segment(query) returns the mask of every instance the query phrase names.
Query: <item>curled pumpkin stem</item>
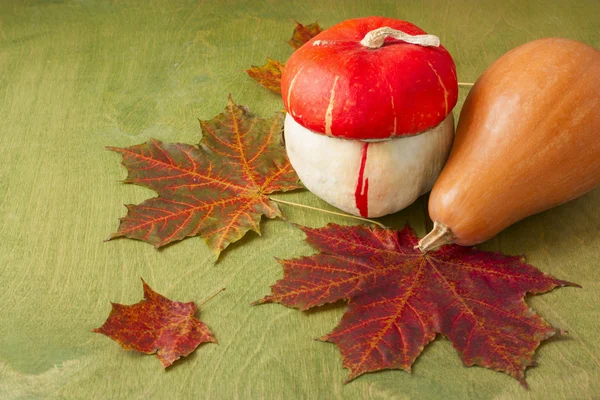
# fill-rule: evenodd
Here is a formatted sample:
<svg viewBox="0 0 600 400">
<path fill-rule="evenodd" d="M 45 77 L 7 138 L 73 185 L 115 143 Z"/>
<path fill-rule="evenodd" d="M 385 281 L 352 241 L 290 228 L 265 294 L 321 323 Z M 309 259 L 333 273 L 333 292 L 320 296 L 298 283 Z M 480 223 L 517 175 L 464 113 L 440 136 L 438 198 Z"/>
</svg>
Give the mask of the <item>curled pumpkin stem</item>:
<svg viewBox="0 0 600 400">
<path fill-rule="evenodd" d="M 402 31 L 387 27 L 382 27 L 373 30 L 367 33 L 360 43 L 365 47 L 372 49 L 377 49 L 383 46 L 385 39 L 389 37 L 409 43 L 427 47 L 440 47 L 440 40 L 437 36 L 428 34 L 420 35 L 411 35 Z"/>
</svg>

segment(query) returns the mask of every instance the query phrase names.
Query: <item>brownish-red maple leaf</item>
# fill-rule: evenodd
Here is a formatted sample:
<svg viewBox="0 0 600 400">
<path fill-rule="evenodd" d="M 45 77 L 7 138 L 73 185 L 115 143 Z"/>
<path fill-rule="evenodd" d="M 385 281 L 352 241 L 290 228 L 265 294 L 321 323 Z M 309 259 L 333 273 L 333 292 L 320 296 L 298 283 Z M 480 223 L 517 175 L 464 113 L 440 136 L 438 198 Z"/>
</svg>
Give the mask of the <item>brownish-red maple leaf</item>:
<svg viewBox="0 0 600 400">
<path fill-rule="evenodd" d="M 194 351 L 202 342 L 217 342 L 207 326 L 194 316 L 198 308 L 193 302 L 185 303 L 170 300 L 154 291 L 143 281 L 144 299 L 135 305 L 123 305 L 112 302 L 112 309 L 108 318 L 102 326 L 92 331 L 106 335 L 128 350 L 134 350 L 148 354 L 156 353 L 161 363 L 165 368 L 181 357 L 185 357 Z"/>
<path fill-rule="evenodd" d="M 156 191 L 160 195 L 137 205 L 127 205 L 128 213 L 121 220 L 118 231 L 111 238 L 124 236 L 145 241 L 159 247 L 186 237 L 198 235 L 204 238 L 217 257 L 227 245 L 239 239 L 249 230 L 259 231 L 259 224 L 262 215 L 273 218 L 282 216 L 278 206 L 266 196 L 270 193 L 300 188 L 298 177 L 290 164 L 281 141 L 282 117 L 280 113 L 269 119 L 257 118 L 244 107 L 235 104 L 230 96 L 226 110 L 210 121 L 201 121 L 203 137 L 199 147 L 183 144 L 171 144 L 153 140 L 143 144 L 125 148 L 109 148 L 123 156 L 123 164 L 128 170 L 128 176 L 125 182 L 144 186 Z"/>
<path fill-rule="evenodd" d="M 296 21 L 296 26 L 293 33 L 292 38 L 288 42 L 294 49 L 298 49 L 307 42 L 317 35 L 323 30 L 317 22 L 307 25 L 306 26 Z"/>
<path fill-rule="evenodd" d="M 350 370 L 350 380 L 364 373 L 384 369 L 402 369 L 408 371 L 425 346 L 439 333 L 450 339 L 465 365 L 479 365 L 509 374 L 525 385 L 525 369 L 533 364 L 533 354 L 540 343 L 558 331 L 528 307 L 524 300 L 525 293 L 543 293 L 559 286 L 578 286 L 566 281 L 556 279 L 525 263 L 521 257 L 508 256 L 454 245 L 444 246 L 440 250 L 424 254 L 414 248 L 419 240 L 409 227 L 396 231 L 362 226 L 348 227 L 331 224 L 321 229 L 301 228 L 306 234 L 308 243 L 321 253 L 312 256 L 280 261 L 284 268 L 284 277 L 272 287 L 272 293 L 257 303 L 275 302 L 303 310 L 344 299 L 348 300 L 348 308 L 337 328 L 321 339 L 337 344 L 342 354 L 345 367 Z"/>
<path fill-rule="evenodd" d="M 266 64 L 262 66 L 252 66 L 246 72 L 249 76 L 262 86 L 276 93 L 281 93 L 280 84 L 284 64 L 278 61 L 267 58 Z M 292 37 L 288 42 L 296 50 L 322 31 L 322 29 L 317 22 L 307 25 L 306 26 L 296 21 L 296 25 Z"/>
<path fill-rule="evenodd" d="M 281 92 L 280 84 L 282 72 L 284 65 L 278 61 L 268 58 L 267 63 L 263 66 L 253 66 L 246 71 L 249 76 L 262 86 L 276 93 L 280 94 Z"/>
</svg>

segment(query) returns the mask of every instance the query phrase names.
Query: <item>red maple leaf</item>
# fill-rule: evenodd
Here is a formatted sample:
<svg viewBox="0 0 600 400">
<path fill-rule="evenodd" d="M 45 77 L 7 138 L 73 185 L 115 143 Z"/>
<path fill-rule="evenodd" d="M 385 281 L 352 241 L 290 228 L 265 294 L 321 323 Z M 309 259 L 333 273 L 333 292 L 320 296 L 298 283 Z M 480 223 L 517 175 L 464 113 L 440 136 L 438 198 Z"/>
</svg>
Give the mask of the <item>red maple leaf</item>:
<svg viewBox="0 0 600 400">
<path fill-rule="evenodd" d="M 263 66 L 253 66 L 246 71 L 249 76 L 262 86 L 275 93 L 281 94 L 280 84 L 282 72 L 284 64 L 278 61 L 267 58 L 267 63 Z"/>
<path fill-rule="evenodd" d="M 284 66 L 284 64 L 278 61 L 267 58 L 266 64 L 262 66 L 252 66 L 246 72 L 249 76 L 262 86 L 273 92 L 280 94 L 281 92 L 280 86 L 281 76 Z M 292 37 L 287 43 L 295 49 L 297 49 L 307 42 L 322 31 L 322 29 L 317 22 L 307 25 L 306 26 L 296 21 L 296 25 Z"/>
<path fill-rule="evenodd" d="M 255 117 L 244 107 L 235 104 L 230 96 L 226 110 L 210 121 L 201 121 L 203 137 L 199 148 L 191 145 L 163 143 L 157 140 L 126 148 L 108 148 L 123 155 L 123 164 L 128 170 L 128 176 L 124 183 L 132 183 L 154 189 L 160 195 L 137 205 L 127 205 L 128 213 L 121 220 L 118 230 L 110 238 L 123 236 L 144 241 L 159 247 L 186 237 L 198 235 L 204 238 L 217 257 L 223 249 L 250 230 L 258 232 L 261 216 L 265 214 L 268 218 L 283 217 L 278 206 L 266 196 L 270 193 L 300 188 L 298 177 L 290 164 L 281 141 L 282 117 L 280 113 L 269 119 Z"/>
<path fill-rule="evenodd" d="M 345 367 L 350 370 L 349 381 L 364 373 L 384 369 L 402 369 L 408 371 L 425 346 L 439 333 L 450 339 L 465 365 L 478 365 L 509 374 L 525 385 L 525 369 L 533 364 L 533 355 L 540 342 L 556 334 L 557 330 L 530 309 L 524 301 L 525 293 L 543 293 L 559 286 L 579 286 L 552 277 L 525 263 L 521 257 L 508 256 L 454 245 L 444 246 L 440 250 L 424 254 L 414 248 L 419 240 L 409 227 L 396 231 L 361 226 L 349 227 L 330 224 L 321 229 L 301 228 L 307 234 L 307 242 L 321 253 L 312 256 L 280 261 L 284 268 L 284 277 L 272 287 L 272 294 L 256 303 L 276 302 L 303 310 L 340 300 L 348 300 L 348 308 L 339 325 L 321 340 L 336 343 L 342 354 Z"/>
<path fill-rule="evenodd" d="M 292 38 L 287 43 L 295 49 L 299 49 L 303 45 L 324 30 L 317 24 L 317 22 L 307 25 L 306 26 L 296 21 L 296 26 L 293 33 Z"/>
<path fill-rule="evenodd" d="M 195 350 L 203 342 L 217 342 L 207 326 L 193 315 L 198 311 L 194 302 L 184 303 L 170 300 L 154 291 L 143 281 L 144 299 L 135 305 L 123 305 L 112 302 L 112 309 L 108 318 L 102 326 L 93 330 L 93 332 L 104 334 L 112 339 L 128 350 L 134 350 L 148 354 L 156 353 L 161 363 L 165 368 L 181 357 L 185 357 Z"/>
</svg>

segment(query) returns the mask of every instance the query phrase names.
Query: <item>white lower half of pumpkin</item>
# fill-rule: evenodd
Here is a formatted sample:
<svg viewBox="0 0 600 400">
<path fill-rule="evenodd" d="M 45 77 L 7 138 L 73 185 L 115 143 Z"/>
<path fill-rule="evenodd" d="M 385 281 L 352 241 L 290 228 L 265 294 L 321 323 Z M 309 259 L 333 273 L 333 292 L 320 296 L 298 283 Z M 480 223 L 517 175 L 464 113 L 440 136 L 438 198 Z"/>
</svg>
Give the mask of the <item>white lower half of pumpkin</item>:
<svg viewBox="0 0 600 400">
<path fill-rule="evenodd" d="M 284 130 L 287 153 L 292 165 L 306 187 L 319 197 L 338 208 L 352 214 L 367 217 L 377 217 L 396 212 L 413 203 L 418 197 L 431 189 L 446 160 L 452 143 L 454 131 L 454 123 L 452 113 L 435 128 L 417 135 L 375 142 L 339 139 L 316 133 L 299 125 L 288 112 L 286 116 Z"/>
</svg>

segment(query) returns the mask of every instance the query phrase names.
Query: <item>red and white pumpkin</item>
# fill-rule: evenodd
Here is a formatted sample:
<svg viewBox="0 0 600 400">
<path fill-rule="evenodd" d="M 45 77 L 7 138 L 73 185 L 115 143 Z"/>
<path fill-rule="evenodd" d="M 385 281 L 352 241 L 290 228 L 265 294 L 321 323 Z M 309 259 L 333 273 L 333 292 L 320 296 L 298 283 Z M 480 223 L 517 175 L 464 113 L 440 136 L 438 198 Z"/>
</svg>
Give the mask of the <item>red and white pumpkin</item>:
<svg viewBox="0 0 600 400">
<path fill-rule="evenodd" d="M 397 211 L 412 203 L 420 195 L 430 190 L 446 159 L 451 145 L 454 129 L 452 110 L 456 103 L 458 88 L 455 67 L 451 56 L 439 43 L 439 39 L 408 22 L 383 17 L 370 17 L 345 21 L 322 32 L 294 53 L 284 68 L 281 84 L 283 101 L 286 109 L 285 134 L 287 151 L 291 162 L 306 187 L 324 200 L 347 212 L 366 217 L 376 217 Z"/>
</svg>

